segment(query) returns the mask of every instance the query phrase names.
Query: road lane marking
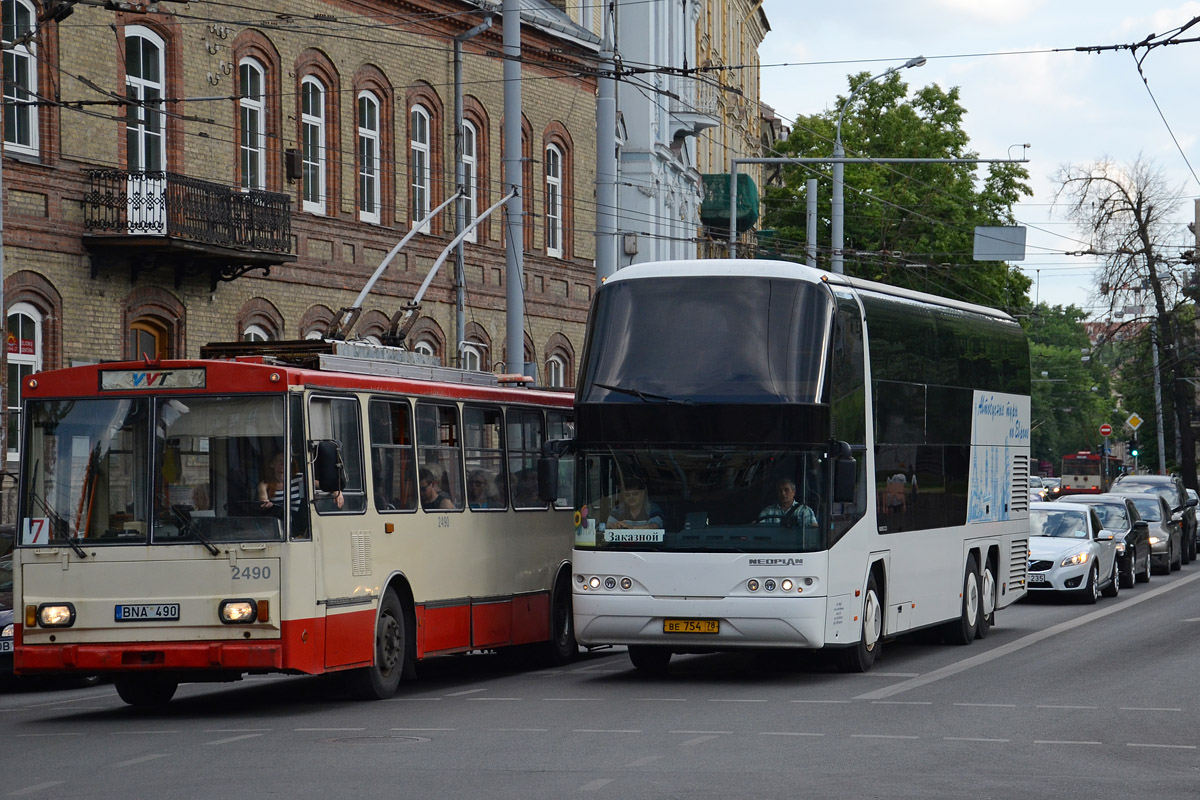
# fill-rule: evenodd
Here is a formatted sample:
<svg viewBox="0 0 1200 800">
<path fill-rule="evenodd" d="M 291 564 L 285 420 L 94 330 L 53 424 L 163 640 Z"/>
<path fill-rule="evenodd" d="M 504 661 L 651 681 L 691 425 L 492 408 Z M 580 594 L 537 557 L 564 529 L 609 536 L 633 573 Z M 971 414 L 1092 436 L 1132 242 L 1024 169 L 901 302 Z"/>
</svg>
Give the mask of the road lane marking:
<svg viewBox="0 0 1200 800">
<path fill-rule="evenodd" d="M 513 732 L 517 733 L 526 732 L 549 732 L 549 729 L 541 728 L 490 728 L 488 732 Z M 404 730 L 402 729 L 392 729 L 395 730 Z M 454 729 L 444 729 L 447 730 L 456 730 Z"/>
<path fill-rule="evenodd" d="M 1103 742 L 1097 741 L 1082 741 L 1060 740 L 1034 740 L 1034 744 L 1051 745 L 1073 745 L 1096 746 L 1103 745 Z"/>
<path fill-rule="evenodd" d="M 262 728 L 244 728 L 242 729 L 205 729 L 203 733 L 261 733 L 272 732 L 274 729 Z"/>
<path fill-rule="evenodd" d="M 848 704 L 852 702 L 851 700 L 819 700 L 797 699 L 788 701 L 792 703 L 811 704 Z"/>
<path fill-rule="evenodd" d="M 112 766 L 119 767 L 123 767 L 130 766 L 161 758 L 168 757 L 169 754 L 150 754 L 116 763 Z"/>
<path fill-rule="evenodd" d="M 1097 710 L 1098 706 L 1065 705 L 1053 705 L 1045 704 L 1043 705 L 1035 705 L 1034 707 L 1039 709 L 1062 710 Z"/>
<path fill-rule="evenodd" d="M 446 694 L 445 697 L 456 697 L 480 693 L 488 691 L 486 688 L 479 688 L 475 689 L 465 690 Z"/>
<path fill-rule="evenodd" d="M 642 733 L 642 730 L 634 729 L 573 729 L 572 733 L 605 733 L 638 734 Z"/>
<path fill-rule="evenodd" d="M 890 705 L 933 705 L 932 701 L 901 701 L 879 700 L 877 701 L 873 701 L 873 704 Z"/>
<path fill-rule="evenodd" d="M 1127 743 L 1128 748 L 1129 747 L 1173 749 L 1196 750 L 1197 746 L 1193 745 L 1171 744 L 1137 743 Z"/>
<path fill-rule="evenodd" d="M 897 735 L 875 734 L 851 734 L 849 738 L 876 739 L 918 739 L 921 737 L 914 735 Z"/>
<path fill-rule="evenodd" d="M 976 742 L 987 743 L 1006 743 L 1010 741 L 1010 739 L 978 737 L 943 737 L 943 740 L 948 741 Z"/>
<path fill-rule="evenodd" d="M 659 760 L 661 760 L 662 756 L 647 756 L 626 764 L 624 768 L 635 768 L 647 766 Z"/>
<path fill-rule="evenodd" d="M 108 735 L 118 736 L 125 735 L 151 735 L 172 734 L 176 734 L 180 732 L 179 730 L 150 730 L 136 731 L 112 731 L 108 732 Z"/>
<path fill-rule="evenodd" d="M 1170 708 L 1164 707 L 1160 708 L 1150 707 L 1121 707 L 1117 710 L 1124 711 L 1136 711 L 1159 712 L 1182 712 L 1182 708 Z"/>
<path fill-rule="evenodd" d="M 294 732 L 352 732 L 365 730 L 365 727 L 298 727 L 293 729 Z"/>
<path fill-rule="evenodd" d="M 719 738 L 715 735 L 707 735 L 693 738 L 683 742 L 679 745 L 682 747 L 691 747 Z"/>
<path fill-rule="evenodd" d="M 518 701 L 522 699 L 518 697 L 468 697 L 467 699 L 474 702 L 507 701 Z"/>
<path fill-rule="evenodd" d="M 933 683 L 940 680 L 988 663 L 1043 641 L 1151 599 L 1200 579 L 1200 572 L 1196 572 L 1121 602 L 1063 622 L 987 651 L 952 664 L 885 688 L 856 696 L 854 700 L 879 700 Z"/>
<path fill-rule="evenodd" d="M 85 735 L 81 732 L 62 732 L 58 733 L 44 733 L 22 734 L 18 734 L 18 738 L 36 738 L 59 737 L 75 737 Z"/>
<path fill-rule="evenodd" d="M 600 789 L 612 782 L 613 779 L 597 779 L 581 786 L 579 791 L 595 791 Z"/>
<path fill-rule="evenodd" d="M 752 699 L 730 698 L 710 698 L 707 702 L 750 703 L 763 703 L 770 702 L 766 699 Z"/>
<path fill-rule="evenodd" d="M 18 796 L 32 794 L 64 783 L 64 781 L 50 781 L 33 785 L 9 793 L 9 796 Z"/>
<path fill-rule="evenodd" d="M 604 698 L 590 697 L 549 697 L 547 698 L 541 698 L 542 701 L 558 701 L 581 702 L 596 702 L 604 700 Z"/>
<path fill-rule="evenodd" d="M 1016 704 L 986 703 L 954 703 L 953 706 L 970 707 L 1006 708 L 1016 708 Z"/>
<path fill-rule="evenodd" d="M 758 734 L 760 735 L 767 736 L 781 736 L 804 737 L 822 737 L 827 734 L 822 733 L 770 731 L 763 731 Z"/>
<path fill-rule="evenodd" d="M 250 733 L 218 740 L 215 740 L 203 743 L 208 746 L 214 746 L 221 745 L 241 740 L 259 737 L 263 735 L 262 733 Z"/>
<path fill-rule="evenodd" d="M 428 727 L 424 728 L 420 727 L 394 727 L 389 729 L 390 731 L 399 732 L 452 732 L 457 730 L 457 728 L 440 728 Z M 355 730 L 363 730 L 363 728 L 352 729 Z"/>
<path fill-rule="evenodd" d="M 672 730 L 668 732 L 672 734 L 691 735 L 706 735 L 710 734 L 715 735 L 730 735 L 734 732 L 726 730 L 721 731 L 709 730 Z"/>
</svg>

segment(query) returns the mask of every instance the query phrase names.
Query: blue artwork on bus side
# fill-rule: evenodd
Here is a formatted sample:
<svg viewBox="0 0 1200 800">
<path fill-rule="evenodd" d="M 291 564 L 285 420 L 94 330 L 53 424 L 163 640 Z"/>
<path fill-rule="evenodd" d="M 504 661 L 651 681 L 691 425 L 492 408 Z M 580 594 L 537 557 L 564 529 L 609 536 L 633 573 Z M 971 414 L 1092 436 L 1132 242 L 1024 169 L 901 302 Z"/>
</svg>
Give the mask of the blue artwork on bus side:
<svg viewBox="0 0 1200 800">
<path fill-rule="evenodd" d="M 1014 466 L 1017 459 L 1028 461 L 1030 434 L 1029 418 L 1030 406 L 1028 397 L 991 392 L 975 391 L 973 407 L 967 517 L 968 523 L 1006 520 L 1011 518 L 1013 483 L 1015 479 Z M 1025 469 L 1020 475 L 1022 481 L 1028 473 Z"/>
</svg>

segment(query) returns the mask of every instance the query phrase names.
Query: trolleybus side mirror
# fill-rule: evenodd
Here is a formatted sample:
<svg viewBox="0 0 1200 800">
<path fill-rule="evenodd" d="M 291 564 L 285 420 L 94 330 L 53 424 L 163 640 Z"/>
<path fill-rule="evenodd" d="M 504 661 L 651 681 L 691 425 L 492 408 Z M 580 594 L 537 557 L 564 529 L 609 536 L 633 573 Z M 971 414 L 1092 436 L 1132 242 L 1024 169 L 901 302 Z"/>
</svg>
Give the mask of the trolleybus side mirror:
<svg viewBox="0 0 1200 800">
<path fill-rule="evenodd" d="M 320 440 L 313 443 L 316 451 L 314 463 L 314 475 L 317 487 L 320 491 L 332 493 L 343 489 L 345 482 L 345 473 L 339 443 L 332 440 Z"/>
<path fill-rule="evenodd" d="M 573 440 L 564 439 L 546 440 L 542 446 L 542 454 L 539 458 L 537 466 L 538 474 L 538 498 L 547 503 L 555 503 L 561 496 L 559 489 L 559 463 L 562 456 L 573 452 L 574 446 Z"/>
<path fill-rule="evenodd" d="M 836 503 L 855 503 L 857 498 L 857 463 L 851 454 L 851 450 L 848 442 L 834 442 L 832 448 L 834 476 L 833 495 L 832 500 Z"/>
</svg>

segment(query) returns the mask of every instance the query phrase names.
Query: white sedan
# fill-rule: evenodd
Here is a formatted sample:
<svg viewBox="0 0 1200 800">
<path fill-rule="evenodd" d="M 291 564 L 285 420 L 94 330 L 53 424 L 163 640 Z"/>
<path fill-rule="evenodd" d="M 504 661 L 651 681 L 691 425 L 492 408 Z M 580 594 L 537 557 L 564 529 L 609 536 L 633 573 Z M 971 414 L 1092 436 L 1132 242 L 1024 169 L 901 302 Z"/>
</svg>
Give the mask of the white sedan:
<svg viewBox="0 0 1200 800">
<path fill-rule="evenodd" d="M 1070 593 L 1078 596 L 1084 603 L 1095 603 L 1100 595 L 1115 597 L 1119 592 L 1119 576 L 1114 532 L 1104 530 L 1094 508 L 1084 505 L 1071 505 L 1049 502 L 1030 503 L 1029 564 L 1027 586 L 1031 592 L 1054 591 Z"/>
</svg>

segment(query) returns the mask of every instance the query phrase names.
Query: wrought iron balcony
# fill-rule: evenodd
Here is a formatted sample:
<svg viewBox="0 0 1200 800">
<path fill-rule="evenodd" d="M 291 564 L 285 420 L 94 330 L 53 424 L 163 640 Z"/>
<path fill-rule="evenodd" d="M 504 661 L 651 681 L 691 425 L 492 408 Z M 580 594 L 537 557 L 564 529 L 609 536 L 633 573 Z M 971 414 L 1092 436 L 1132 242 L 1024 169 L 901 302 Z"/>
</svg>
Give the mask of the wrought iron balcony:
<svg viewBox="0 0 1200 800">
<path fill-rule="evenodd" d="M 171 172 L 139 172 L 87 169 L 87 188 L 83 199 L 87 246 L 93 251 L 93 275 L 98 261 L 128 260 L 134 271 L 167 263 L 176 266 L 177 281 L 185 274 L 209 271 L 214 287 L 217 280 L 231 280 L 254 268 L 269 271 L 269 266 L 297 260 L 291 252 L 291 198 L 285 194 L 255 190 L 247 191 Z"/>
</svg>

